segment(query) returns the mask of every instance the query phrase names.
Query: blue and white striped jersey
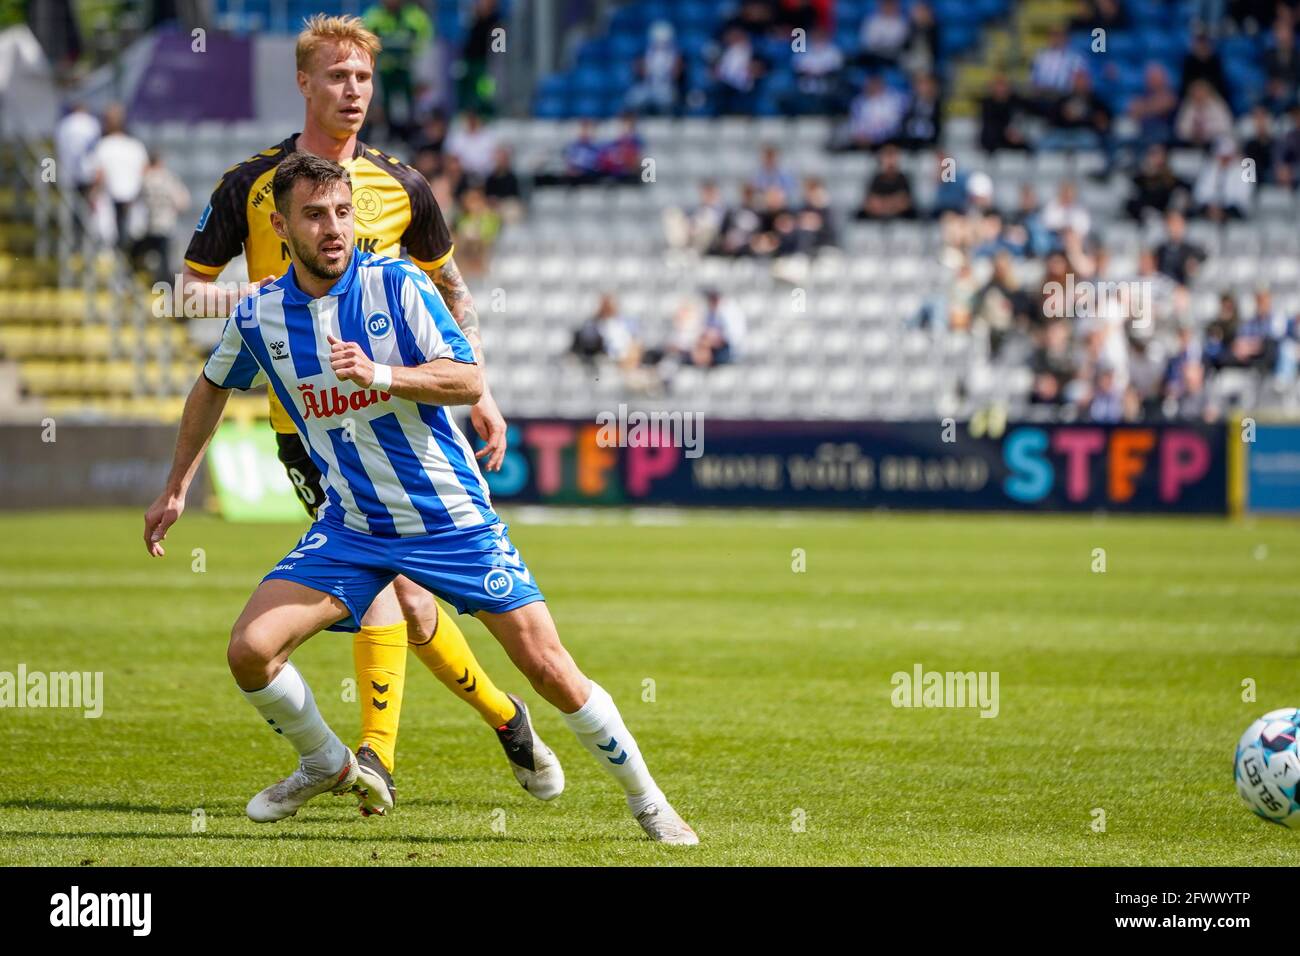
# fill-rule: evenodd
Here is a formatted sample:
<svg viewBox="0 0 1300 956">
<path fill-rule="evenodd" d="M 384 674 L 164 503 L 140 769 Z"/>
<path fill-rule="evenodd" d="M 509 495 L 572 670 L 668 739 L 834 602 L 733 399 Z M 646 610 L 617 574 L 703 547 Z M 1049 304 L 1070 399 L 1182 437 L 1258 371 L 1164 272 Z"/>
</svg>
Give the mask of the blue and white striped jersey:
<svg viewBox="0 0 1300 956">
<path fill-rule="evenodd" d="M 474 363 L 473 350 L 426 275 L 406 261 L 355 251 L 346 271 L 325 296 L 313 299 L 299 288 L 291 266 L 287 274 L 243 300 L 226 324 L 222 339 L 207 361 L 203 374 L 218 387 L 246 389 L 265 382 L 275 391 L 325 478 L 327 501 L 319 517 L 331 510 L 351 529 L 380 536 L 422 535 L 499 523 L 472 449 L 444 407 L 417 403 L 337 378 L 330 366 L 328 336 L 360 344 L 375 362 L 397 366 L 416 366 L 438 358 Z"/>
</svg>

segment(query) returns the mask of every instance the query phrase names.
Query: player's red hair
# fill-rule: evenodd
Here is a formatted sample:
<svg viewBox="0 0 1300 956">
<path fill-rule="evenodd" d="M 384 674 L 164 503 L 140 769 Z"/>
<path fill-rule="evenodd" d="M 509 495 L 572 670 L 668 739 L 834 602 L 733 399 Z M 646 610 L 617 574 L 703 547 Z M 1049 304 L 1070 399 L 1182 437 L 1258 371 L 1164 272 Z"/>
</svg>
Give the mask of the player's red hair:
<svg viewBox="0 0 1300 956">
<path fill-rule="evenodd" d="M 317 13 L 305 21 L 304 29 L 299 33 L 296 44 L 296 64 L 299 71 L 308 71 L 316 53 L 327 46 L 340 46 L 344 51 L 357 50 L 367 55 L 373 65 L 382 46 L 378 37 L 365 27 L 362 20 L 355 16 L 329 16 Z"/>
</svg>

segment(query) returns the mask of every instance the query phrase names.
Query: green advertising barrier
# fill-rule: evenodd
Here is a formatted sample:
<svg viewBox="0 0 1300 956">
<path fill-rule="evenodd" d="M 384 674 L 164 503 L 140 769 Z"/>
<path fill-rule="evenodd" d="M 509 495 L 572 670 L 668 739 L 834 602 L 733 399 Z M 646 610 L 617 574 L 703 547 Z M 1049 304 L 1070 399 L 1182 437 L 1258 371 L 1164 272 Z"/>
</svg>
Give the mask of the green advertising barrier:
<svg viewBox="0 0 1300 956">
<path fill-rule="evenodd" d="M 238 522 L 290 522 L 301 524 L 308 520 L 278 457 L 274 432 L 263 423 L 241 423 L 228 421 L 222 424 L 213 438 L 207 454 L 209 471 L 219 513 L 228 520 Z"/>
</svg>

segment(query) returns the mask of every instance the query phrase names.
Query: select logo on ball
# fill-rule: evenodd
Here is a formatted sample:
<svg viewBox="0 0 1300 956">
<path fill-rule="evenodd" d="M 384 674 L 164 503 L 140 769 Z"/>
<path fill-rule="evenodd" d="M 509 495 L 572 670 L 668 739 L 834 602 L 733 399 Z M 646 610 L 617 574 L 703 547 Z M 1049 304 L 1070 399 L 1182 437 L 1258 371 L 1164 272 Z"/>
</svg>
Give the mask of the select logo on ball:
<svg viewBox="0 0 1300 956">
<path fill-rule="evenodd" d="M 494 569 L 486 574 L 483 581 L 484 590 L 490 597 L 501 598 L 509 595 L 513 588 L 513 580 L 510 574 L 502 569 Z"/>
<path fill-rule="evenodd" d="M 366 330 L 372 338 L 382 338 L 390 334 L 393 330 L 393 324 L 391 318 L 387 313 L 380 311 L 371 314 L 366 321 Z"/>
</svg>

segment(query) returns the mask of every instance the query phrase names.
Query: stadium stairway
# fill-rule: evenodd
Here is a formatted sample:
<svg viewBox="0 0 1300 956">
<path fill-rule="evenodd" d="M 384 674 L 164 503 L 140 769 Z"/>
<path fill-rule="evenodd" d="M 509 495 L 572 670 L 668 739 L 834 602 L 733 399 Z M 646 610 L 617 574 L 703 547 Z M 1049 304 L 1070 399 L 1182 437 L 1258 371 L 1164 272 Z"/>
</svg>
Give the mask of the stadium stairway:
<svg viewBox="0 0 1300 956">
<path fill-rule="evenodd" d="M 73 248 L 73 242 L 63 242 L 70 218 L 57 215 L 60 198 L 53 187 L 40 195 L 41 184 L 21 173 L 33 157 L 51 153 L 50 144 L 5 143 L 0 158 L 5 173 L 0 183 L 0 416 L 13 420 L 33 420 L 48 415 L 76 418 L 174 420 L 179 412 L 179 384 L 193 380 L 196 356 L 180 324 L 153 316 L 148 290 L 140 278 L 124 273 L 120 261 L 110 250 L 74 251 L 61 257 L 59 250 Z"/>
</svg>

